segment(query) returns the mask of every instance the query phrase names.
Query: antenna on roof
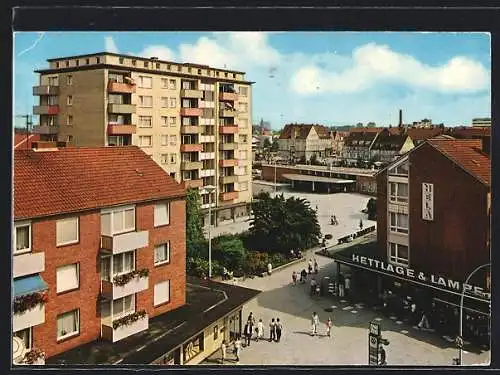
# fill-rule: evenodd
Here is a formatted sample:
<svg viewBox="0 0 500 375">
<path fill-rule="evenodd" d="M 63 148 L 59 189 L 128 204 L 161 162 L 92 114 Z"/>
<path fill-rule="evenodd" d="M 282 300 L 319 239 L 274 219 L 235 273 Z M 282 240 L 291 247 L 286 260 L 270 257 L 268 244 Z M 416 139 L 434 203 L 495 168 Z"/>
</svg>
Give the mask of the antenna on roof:
<svg viewBox="0 0 500 375">
<path fill-rule="evenodd" d="M 30 135 L 29 131 L 31 126 L 32 126 L 32 116 L 28 114 L 26 115 L 18 115 L 15 117 L 20 118 L 25 118 L 26 128 L 26 149 L 29 150 L 29 139 Z"/>
</svg>

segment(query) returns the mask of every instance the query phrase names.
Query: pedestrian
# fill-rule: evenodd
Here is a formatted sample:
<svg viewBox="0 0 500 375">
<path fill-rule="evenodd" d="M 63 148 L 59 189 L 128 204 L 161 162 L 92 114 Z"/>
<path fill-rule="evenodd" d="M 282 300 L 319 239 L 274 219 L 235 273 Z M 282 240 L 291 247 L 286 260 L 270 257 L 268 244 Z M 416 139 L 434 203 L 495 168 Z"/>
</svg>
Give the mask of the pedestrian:
<svg viewBox="0 0 500 375">
<path fill-rule="evenodd" d="M 224 363 L 226 356 L 226 342 L 227 341 L 223 340 L 221 346 L 221 364 L 225 364 Z"/>
<path fill-rule="evenodd" d="M 272 274 L 272 265 L 270 261 L 267 266 L 267 270 L 269 276 L 270 275 Z"/>
<path fill-rule="evenodd" d="M 319 323 L 319 317 L 317 313 L 315 312 L 313 312 L 311 323 L 312 323 L 312 334 L 313 336 L 317 334 L 317 331 Z"/>
<path fill-rule="evenodd" d="M 253 316 L 253 312 L 250 312 L 249 317 L 248 315 L 247 321 L 251 321 L 252 326 L 256 325 L 255 324 L 255 317 Z"/>
<path fill-rule="evenodd" d="M 245 346 L 250 346 L 252 334 L 253 327 L 250 318 L 245 325 L 244 328 L 245 342 Z"/>
<path fill-rule="evenodd" d="M 263 324 L 262 319 L 259 319 L 259 322 L 257 324 L 257 341 L 263 338 Z"/>
<path fill-rule="evenodd" d="M 283 329 L 282 323 L 281 323 L 279 318 L 277 318 L 276 325 L 276 342 L 280 342 L 281 337 L 282 333 L 282 329 Z"/>
<path fill-rule="evenodd" d="M 311 259 L 309 259 L 308 266 L 308 273 L 311 274 L 313 269 L 313 264 Z"/>
<path fill-rule="evenodd" d="M 305 283 L 307 278 L 307 272 L 304 268 L 301 272 L 301 280 L 300 278 L 301 283 Z"/>
<path fill-rule="evenodd" d="M 317 274 L 318 274 L 319 268 L 318 264 L 315 258 L 314 260 L 314 273 Z"/>
<path fill-rule="evenodd" d="M 315 293 L 316 289 L 316 280 L 313 276 L 310 282 L 310 294 L 312 297 Z"/>
<path fill-rule="evenodd" d="M 234 353 L 236 357 L 236 361 L 239 362 L 240 358 L 241 350 L 241 341 L 240 336 L 237 336 L 237 338 L 234 343 Z"/>
<path fill-rule="evenodd" d="M 329 317 L 326 323 L 326 334 L 329 338 L 331 335 L 332 321 L 330 317 Z"/>
<path fill-rule="evenodd" d="M 347 297 L 349 296 L 350 288 L 351 284 L 350 275 L 346 275 L 345 279 L 344 280 L 344 288 L 345 296 Z"/>
<path fill-rule="evenodd" d="M 335 220 L 333 214 L 330 219 L 331 221 L 331 225 L 335 225 Z"/>
<path fill-rule="evenodd" d="M 384 366 L 387 364 L 386 359 L 386 352 L 383 346 L 381 345 L 380 344 L 379 350 L 379 354 L 380 358 L 379 361 L 379 365 Z"/>
<path fill-rule="evenodd" d="M 292 280 L 293 286 L 296 286 L 297 280 L 297 275 L 296 271 L 293 271 L 292 276 Z"/>
<path fill-rule="evenodd" d="M 423 311 L 422 314 L 420 322 L 418 324 L 418 328 L 422 329 L 422 328 L 426 329 L 430 329 L 430 327 L 428 319 L 426 315 L 425 311 Z"/>
<path fill-rule="evenodd" d="M 272 318 L 272 319 L 269 325 L 270 336 L 269 341 L 271 342 L 275 340 L 276 336 L 276 327 L 275 318 Z"/>
<path fill-rule="evenodd" d="M 416 316 L 417 312 L 417 307 L 415 301 L 412 301 L 410 308 L 411 314 L 411 324 L 413 325 L 417 323 L 417 318 Z"/>
<path fill-rule="evenodd" d="M 338 225 L 339 224 L 337 219 L 335 215 L 333 216 L 334 224 L 334 225 Z"/>
<path fill-rule="evenodd" d="M 363 228 L 363 223 L 362 219 L 360 219 L 360 222 L 359 225 L 361 231 Z"/>
<path fill-rule="evenodd" d="M 342 273 L 341 275 L 340 273 L 339 278 L 339 297 L 344 297 L 345 293 L 345 279 Z"/>
</svg>

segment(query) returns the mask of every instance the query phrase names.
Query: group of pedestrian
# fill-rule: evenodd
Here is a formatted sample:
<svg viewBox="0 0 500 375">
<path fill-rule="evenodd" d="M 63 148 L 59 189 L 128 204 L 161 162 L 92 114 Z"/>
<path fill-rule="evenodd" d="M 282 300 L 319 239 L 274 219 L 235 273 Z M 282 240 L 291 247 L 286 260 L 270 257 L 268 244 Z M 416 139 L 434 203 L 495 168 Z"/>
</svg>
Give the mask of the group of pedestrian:
<svg viewBox="0 0 500 375">
<path fill-rule="evenodd" d="M 331 225 L 339 225 L 339 223 L 335 215 L 332 215 L 330 219 L 331 221 Z"/>
<path fill-rule="evenodd" d="M 318 274 L 319 270 L 319 266 L 316 260 L 309 259 L 308 266 L 307 270 L 303 269 L 300 273 L 300 280 L 299 278 L 300 283 L 305 283 L 310 275 L 314 274 Z M 294 287 L 297 283 L 297 279 L 299 275 L 296 271 L 292 271 L 292 284 Z"/>
<path fill-rule="evenodd" d="M 318 314 L 315 312 L 313 312 L 311 320 L 311 335 L 314 336 L 318 334 L 320 321 L 319 318 Z M 326 322 L 325 324 L 326 328 L 325 333 L 326 336 L 331 337 L 331 332 L 333 324 L 331 317 L 329 317 Z"/>
</svg>

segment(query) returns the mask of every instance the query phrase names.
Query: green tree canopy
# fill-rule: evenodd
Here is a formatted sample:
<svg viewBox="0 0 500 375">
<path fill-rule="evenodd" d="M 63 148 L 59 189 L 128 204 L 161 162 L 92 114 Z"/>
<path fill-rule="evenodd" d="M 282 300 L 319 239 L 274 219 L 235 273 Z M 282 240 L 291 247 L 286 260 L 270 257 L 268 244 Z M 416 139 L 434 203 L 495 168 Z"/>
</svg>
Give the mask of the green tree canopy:
<svg viewBox="0 0 500 375">
<path fill-rule="evenodd" d="M 186 201 L 186 248 L 187 256 L 196 258 L 200 257 L 204 246 L 205 239 L 203 229 L 201 210 L 201 200 L 200 195 L 197 189 L 188 189 Z"/>
<path fill-rule="evenodd" d="M 376 199 L 374 198 L 370 198 L 367 204 L 367 208 L 368 218 L 370 220 L 376 220 Z"/>
<path fill-rule="evenodd" d="M 237 271 L 242 270 L 245 263 L 246 262 L 247 252 L 242 240 L 238 235 L 222 235 L 213 239 L 212 256 L 214 260 L 225 266 L 228 270 Z"/>
<path fill-rule="evenodd" d="M 273 152 L 277 152 L 279 150 L 279 146 L 278 139 L 274 139 L 273 143 L 272 141 L 271 150 Z"/>
<path fill-rule="evenodd" d="M 272 145 L 271 144 L 271 140 L 270 142 L 269 138 L 264 138 L 263 147 L 266 150 L 270 149 Z"/>
</svg>

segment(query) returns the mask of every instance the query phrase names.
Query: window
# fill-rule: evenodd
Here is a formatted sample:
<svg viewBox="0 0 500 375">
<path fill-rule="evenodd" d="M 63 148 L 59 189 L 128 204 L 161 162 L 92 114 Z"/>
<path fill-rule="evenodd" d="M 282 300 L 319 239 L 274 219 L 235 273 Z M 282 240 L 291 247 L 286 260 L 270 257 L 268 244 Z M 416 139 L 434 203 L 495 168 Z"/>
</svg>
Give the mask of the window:
<svg viewBox="0 0 500 375">
<path fill-rule="evenodd" d="M 168 154 L 161 154 L 160 158 L 161 164 L 167 164 L 168 162 Z"/>
<path fill-rule="evenodd" d="M 168 98 L 166 97 L 161 97 L 160 99 L 161 107 L 164 108 L 168 108 Z"/>
<path fill-rule="evenodd" d="M 144 88 L 152 88 L 152 77 L 143 76 L 139 76 L 139 87 Z M 144 63 L 147 64 L 147 62 Z"/>
<path fill-rule="evenodd" d="M 246 87 L 240 86 L 239 89 L 239 95 L 243 96 L 247 96 L 248 94 L 248 88 Z"/>
<path fill-rule="evenodd" d="M 175 117 L 170 117 L 169 120 L 171 126 L 176 126 L 176 122 L 177 118 Z"/>
<path fill-rule="evenodd" d="M 15 224 L 15 246 L 14 253 L 22 253 L 31 251 L 31 225 L 28 221 L 24 223 L 19 223 Z"/>
<path fill-rule="evenodd" d="M 218 330 L 218 325 L 216 325 L 213 330 L 213 337 L 214 341 L 218 339 L 219 329 Z"/>
<path fill-rule="evenodd" d="M 101 213 L 101 234 L 110 236 L 135 230 L 135 207 L 130 206 L 128 207 L 123 207 L 110 210 L 103 210 Z"/>
<path fill-rule="evenodd" d="M 74 290 L 79 288 L 79 263 L 74 263 L 76 264 L 72 264 L 59 267 L 56 270 L 56 292 L 59 293 Z"/>
<path fill-rule="evenodd" d="M 177 104 L 176 102 L 176 98 L 170 98 L 169 100 L 170 108 L 176 108 Z"/>
<path fill-rule="evenodd" d="M 68 115 L 67 118 L 67 124 L 68 126 L 72 126 L 73 124 L 73 117 L 72 115 Z"/>
<path fill-rule="evenodd" d="M 182 68 L 179 64 L 177 67 L 177 71 L 179 71 L 179 73 L 182 69 Z"/>
<path fill-rule="evenodd" d="M 152 126 L 152 116 L 139 116 L 139 127 L 144 128 L 151 128 Z"/>
<path fill-rule="evenodd" d="M 198 69 L 198 74 L 201 75 L 202 74 L 202 70 L 200 69 Z"/>
<path fill-rule="evenodd" d="M 89 65 L 90 64 L 90 60 L 88 57 L 86 60 L 86 64 Z"/>
<path fill-rule="evenodd" d="M 408 246 L 403 245 L 389 242 L 389 256 L 390 262 L 400 264 L 404 266 L 408 266 L 409 264 L 409 253 Z"/>
<path fill-rule="evenodd" d="M 409 218 L 407 214 L 397 213 L 391 212 L 390 215 L 390 230 L 394 232 L 404 233 L 408 233 L 408 230 Z"/>
<path fill-rule="evenodd" d="M 170 154 L 170 162 L 171 164 L 175 164 L 176 162 L 176 155 L 177 154 L 174 153 Z"/>
<path fill-rule="evenodd" d="M 192 68 L 190 67 L 188 67 L 188 73 L 191 73 L 192 72 Z"/>
<path fill-rule="evenodd" d="M 139 105 L 142 107 L 152 107 L 153 105 L 153 103 L 152 96 L 139 96 Z"/>
<path fill-rule="evenodd" d="M 154 265 L 158 265 L 171 262 L 170 261 L 170 241 L 167 242 L 156 246 L 155 245 L 154 254 Z"/>
<path fill-rule="evenodd" d="M 113 255 L 112 260 L 113 258 L 113 276 L 124 274 L 128 273 L 135 270 L 135 251 L 129 251 L 119 254 Z"/>
<path fill-rule="evenodd" d="M 174 90 L 176 89 L 176 80 L 174 79 L 170 79 L 169 82 L 169 89 Z"/>
<path fill-rule="evenodd" d="M 67 78 L 67 85 L 70 86 L 72 85 L 72 75 L 68 75 Z"/>
<path fill-rule="evenodd" d="M 170 280 L 165 280 L 167 281 L 164 281 L 154 285 L 154 306 L 157 306 L 162 304 L 167 303 L 170 301 Z"/>
<path fill-rule="evenodd" d="M 142 147 L 151 147 L 152 145 L 152 136 L 139 136 L 139 146 Z"/>
<path fill-rule="evenodd" d="M 168 88 L 168 79 L 164 78 L 161 78 L 161 87 L 164 88 Z"/>
<path fill-rule="evenodd" d="M 48 85 L 53 86 L 58 86 L 58 76 L 51 76 L 53 77 L 48 77 Z"/>
<path fill-rule="evenodd" d="M 96 59 L 96 63 L 99 64 L 100 63 L 100 59 L 98 56 Z"/>
<path fill-rule="evenodd" d="M 168 144 L 168 135 L 161 135 L 161 145 L 163 146 L 167 146 Z"/>
<path fill-rule="evenodd" d="M 149 64 L 146 60 L 144 63 L 144 67 L 146 67 L 147 68 Z"/>
<path fill-rule="evenodd" d="M 69 67 L 70 63 L 69 65 L 69 61 L 65 61 L 65 66 L 68 67 Z"/>
<path fill-rule="evenodd" d="M 72 135 L 68 135 L 67 138 L 67 142 L 72 142 L 73 140 L 73 136 Z"/>
<path fill-rule="evenodd" d="M 156 69 L 160 69 L 161 66 L 160 63 L 156 63 Z"/>
<path fill-rule="evenodd" d="M 113 301 L 113 320 L 115 320 L 135 312 L 135 295 L 133 294 L 122 298 L 117 299 Z"/>
<path fill-rule="evenodd" d="M 59 104 L 58 103 L 58 98 L 55 96 L 49 96 L 48 99 L 48 105 L 50 106 Z"/>
<path fill-rule="evenodd" d="M 408 176 L 409 172 L 408 163 L 405 162 L 389 170 L 389 174 L 392 175 L 404 176 Z"/>
<path fill-rule="evenodd" d="M 171 146 L 175 146 L 176 144 L 176 135 L 170 135 L 170 144 Z"/>
<path fill-rule="evenodd" d="M 119 60 L 119 64 L 124 64 L 124 58 L 120 57 Z"/>
<path fill-rule="evenodd" d="M 56 226 L 56 241 L 57 241 L 56 245 L 59 246 L 71 244 L 79 242 L 79 217 L 74 217 L 58 220 L 57 219 Z"/>
<path fill-rule="evenodd" d="M 161 126 L 168 126 L 168 117 L 166 116 L 161 116 L 160 118 L 160 122 Z"/>
<path fill-rule="evenodd" d="M 132 65 L 135 66 L 136 66 L 136 60 L 132 60 Z"/>
<path fill-rule="evenodd" d="M 59 62 L 56 62 L 56 68 L 59 68 Z"/>
<path fill-rule="evenodd" d="M 154 207 L 154 226 L 156 227 L 169 224 L 169 203 L 163 203 L 161 204 L 156 204 Z"/>
<path fill-rule="evenodd" d="M 226 71 L 224 74 L 225 77 L 228 77 L 228 73 Z"/>
<path fill-rule="evenodd" d="M 109 94 L 108 97 L 108 102 L 114 104 L 123 104 L 123 96 L 118 94 Z"/>
<path fill-rule="evenodd" d="M 57 316 L 57 339 L 59 340 L 64 339 L 71 336 L 77 335 L 79 332 L 79 311 L 80 310 L 77 309 L 61 314 Z"/>
<path fill-rule="evenodd" d="M 70 106 L 73 104 L 73 97 L 70 95 L 68 95 L 67 100 L 67 105 Z"/>
<path fill-rule="evenodd" d="M 391 202 L 401 202 L 403 203 L 408 202 L 408 184 L 404 183 L 397 183 L 391 182 L 390 185 L 390 192 L 389 196 Z"/>
<path fill-rule="evenodd" d="M 21 339 L 24 343 L 25 348 L 29 351 L 32 347 L 32 327 L 30 327 L 16 332 L 14 332 L 14 336 L 15 336 Z"/>
</svg>

